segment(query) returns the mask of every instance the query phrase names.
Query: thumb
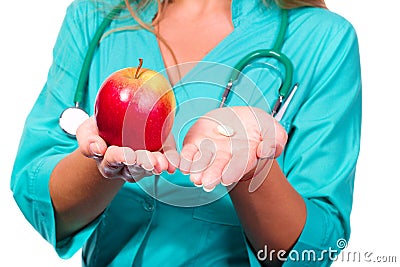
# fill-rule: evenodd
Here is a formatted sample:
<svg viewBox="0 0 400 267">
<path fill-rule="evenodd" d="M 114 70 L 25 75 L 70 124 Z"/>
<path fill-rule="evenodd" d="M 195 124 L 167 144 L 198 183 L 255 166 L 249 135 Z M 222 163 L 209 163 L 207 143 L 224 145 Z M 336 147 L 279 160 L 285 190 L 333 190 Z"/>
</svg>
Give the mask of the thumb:
<svg viewBox="0 0 400 267">
<path fill-rule="evenodd" d="M 87 157 L 94 158 L 103 156 L 107 149 L 107 145 L 105 141 L 99 136 L 98 129 L 94 117 L 92 116 L 82 123 L 77 130 L 76 137 L 78 144 L 80 152 Z"/>
<path fill-rule="evenodd" d="M 262 111 L 262 113 L 258 112 L 257 116 L 260 123 L 261 129 L 261 141 L 258 145 L 257 150 L 257 158 L 276 158 L 280 156 L 287 142 L 288 136 L 285 130 L 278 121 L 274 119 L 271 115 L 266 113 Z"/>
</svg>

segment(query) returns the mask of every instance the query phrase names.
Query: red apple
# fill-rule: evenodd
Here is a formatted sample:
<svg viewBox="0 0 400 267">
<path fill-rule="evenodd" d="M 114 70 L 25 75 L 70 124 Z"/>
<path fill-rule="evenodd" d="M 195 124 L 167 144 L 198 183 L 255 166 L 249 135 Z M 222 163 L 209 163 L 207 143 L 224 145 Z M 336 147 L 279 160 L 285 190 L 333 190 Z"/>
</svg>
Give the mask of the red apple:
<svg viewBox="0 0 400 267">
<path fill-rule="evenodd" d="M 175 107 L 176 107 L 175 97 L 170 84 L 166 78 L 161 74 L 152 70 L 141 68 L 142 60 L 140 59 L 140 63 L 137 68 L 133 67 L 126 68 L 113 72 L 103 83 L 98 92 L 95 103 L 95 117 L 100 136 L 110 145 L 123 146 L 128 146 L 135 150 L 144 149 L 151 151 L 159 151 L 170 132 L 173 124 Z"/>
</svg>

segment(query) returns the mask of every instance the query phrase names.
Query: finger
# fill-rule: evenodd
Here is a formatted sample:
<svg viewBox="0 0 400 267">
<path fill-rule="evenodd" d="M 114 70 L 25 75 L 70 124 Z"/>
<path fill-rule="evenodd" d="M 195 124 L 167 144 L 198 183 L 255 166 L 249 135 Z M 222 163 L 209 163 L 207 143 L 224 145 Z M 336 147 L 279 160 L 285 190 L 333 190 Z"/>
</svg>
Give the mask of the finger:
<svg viewBox="0 0 400 267">
<path fill-rule="evenodd" d="M 194 156 L 190 171 L 189 170 L 190 175 L 190 179 L 194 184 L 195 186 L 200 187 L 202 186 L 202 180 L 203 172 L 208 166 L 211 161 L 212 155 L 208 156 L 204 153 L 198 151 Z"/>
<path fill-rule="evenodd" d="M 128 182 L 136 182 L 145 177 L 153 175 L 152 171 L 145 170 L 140 164 L 142 164 L 143 163 L 141 159 L 144 156 L 140 154 L 144 151 L 135 151 L 132 149 L 128 147 L 123 147 L 125 161 L 123 162 L 125 165 L 121 172 L 121 178 Z M 151 154 L 150 152 L 147 153 Z"/>
<path fill-rule="evenodd" d="M 168 168 L 168 162 L 165 156 L 165 155 L 160 152 L 154 152 L 152 153 L 155 159 L 155 161 L 153 173 L 157 175 L 162 173 L 162 172 L 167 170 Z"/>
<path fill-rule="evenodd" d="M 260 137 L 261 141 L 258 145 L 256 152 L 258 158 L 273 158 L 277 157 L 282 153 L 283 149 L 286 144 L 287 140 L 287 134 L 283 127 L 279 123 L 278 121 L 274 119 L 271 115 L 267 113 L 263 110 L 258 108 L 252 108 L 252 111 L 257 121 L 260 132 Z"/>
<path fill-rule="evenodd" d="M 98 129 L 94 117 L 92 116 L 82 123 L 77 130 L 76 136 L 81 153 L 87 157 L 95 158 L 103 156 L 107 149 L 107 145 L 105 141 L 98 135 Z"/>
<path fill-rule="evenodd" d="M 136 182 L 145 177 L 153 175 L 153 173 L 149 171 L 147 171 L 137 164 L 132 164 L 134 165 L 126 165 L 122 171 L 122 177 L 125 181 L 130 182 Z"/>
<path fill-rule="evenodd" d="M 198 152 L 198 147 L 193 144 L 187 144 L 182 148 L 180 161 L 179 168 L 181 171 L 181 172 L 185 174 L 189 174 L 192 162 L 193 162 L 194 155 Z"/>
<path fill-rule="evenodd" d="M 275 130 L 276 142 L 276 148 L 275 157 L 279 157 L 282 152 L 283 152 L 284 148 L 285 147 L 288 140 L 288 135 L 286 131 L 281 125 L 279 122 L 274 119 Z"/>
<path fill-rule="evenodd" d="M 136 159 L 137 164 L 142 167 L 146 170 L 149 171 L 153 171 L 156 163 L 156 159 L 153 153 L 149 151 L 145 150 L 137 150 L 136 153 L 137 158 Z"/>
<path fill-rule="evenodd" d="M 230 161 L 227 165 L 222 174 L 221 180 L 221 184 L 228 186 L 234 183 L 239 181 L 246 173 L 247 169 L 251 168 L 250 164 L 249 155 L 249 151 L 245 149 L 241 150 L 243 151 L 236 151 L 232 156 Z"/>
<path fill-rule="evenodd" d="M 264 140 L 259 143 L 257 149 L 257 157 L 261 159 L 268 159 L 275 158 L 276 152 L 276 143 L 274 138 L 264 138 Z"/>
<path fill-rule="evenodd" d="M 121 147 L 114 146 L 110 146 L 105 153 L 104 157 L 98 165 L 99 170 L 104 177 L 109 178 L 117 178 L 117 176 L 125 165 L 122 163 L 124 160 L 124 155 L 123 148 Z"/>
<path fill-rule="evenodd" d="M 194 184 L 195 186 L 200 187 L 202 186 L 201 181 L 202 176 L 203 172 L 207 166 L 201 167 L 195 165 L 198 165 L 199 161 L 202 161 L 201 158 L 202 153 L 199 151 L 197 151 L 193 157 L 193 161 L 189 171 L 190 175 L 190 179 Z"/>
<path fill-rule="evenodd" d="M 193 161 L 190 170 L 190 178 L 193 183 L 197 186 L 201 186 L 202 182 L 203 172 L 207 169 L 214 159 L 216 154 L 216 147 L 214 143 L 209 139 L 204 139 L 200 144 L 200 148 L 196 153 L 193 158 Z"/>
<path fill-rule="evenodd" d="M 288 137 L 286 132 L 282 126 L 275 120 L 273 120 L 274 125 L 273 126 L 273 131 L 274 129 L 273 135 L 271 130 L 264 132 L 262 139 L 257 148 L 257 157 L 262 159 L 267 158 L 274 158 L 279 157 L 283 150 L 286 144 Z"/>
<path fill-rule="evenodd" d="M 230 161 L 231 159 L 231 155 L 229 152 L 223 151 L 218 151 L 213 161 L 203 173 L 202 179 L 203 189 L 206 191 L 212 191 L 215 187 L 215 186 L 221 182 L 221 178 L 224 170 Z"/>
<path fill-rule="evenodd" d="M 174 173 L 179 166 L 180 162 L 180 156 L 176 149 L 170 149 L 172 150 L 165 151 L 164 154 L 166 158 L 168 163 L 168 167 L 167 171 L 171 174 Z"/>
<path fill-rule="evenodd" d="M 176 142 L 174 137 L 172 133 L 173 132 L 171 132 L 163 143 L 162 150 L 165 152 L 171 150 L 176 150 Z"/>
<path fill-rule="evenodd" d="M 132 149 L 128 147 L 111 146 L 109 147 L 108 147 L 106 152 L 104 156 L 104 159 L 111 163 L 122 163 L 126 165 L 132 165 L 136 163 L 137 161 L 137 156 L 136 152 Z"/>
<path fill-rule="evenodd" d="M 180 157 L 178 152 L 177 151 L 176 147 L 176 143 L 174 135 L 171 132 L 166 139 L 163 144 L 162 150 L 164 153 L 165 158 L 167 159 L 168 165 L 167 170 L 170 174 L 174 173 L 179 166 L 180 161 Z"/>
<path fill-rule="evenodd" d="M 121 147 L 122 151 L 123 158 L 119 158 L 119 159 L 123 159 L 122 162 L 126 165 L 131 165 L 136 164 L 136 162 L 137 156 L 135 151 L 129 147 Z"/>
</svg>

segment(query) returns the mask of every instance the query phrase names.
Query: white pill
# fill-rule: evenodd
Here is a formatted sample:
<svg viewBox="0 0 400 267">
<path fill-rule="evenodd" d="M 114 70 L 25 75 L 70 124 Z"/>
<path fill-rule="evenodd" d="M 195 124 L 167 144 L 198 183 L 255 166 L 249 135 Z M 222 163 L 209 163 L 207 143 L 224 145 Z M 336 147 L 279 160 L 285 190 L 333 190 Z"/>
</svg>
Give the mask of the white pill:
<svg viewBox="0 0 400 267">
<path fill-rule="evenodd" d="M 221 133 L 219 134 L 223 135 L 227 137 L 230 137 L 234 135 L 235 133 L 235 132 L 231 127 L 224 125 L 217 125 L 217 128 L 216 126 L 218 133 Z"/>
</svg>

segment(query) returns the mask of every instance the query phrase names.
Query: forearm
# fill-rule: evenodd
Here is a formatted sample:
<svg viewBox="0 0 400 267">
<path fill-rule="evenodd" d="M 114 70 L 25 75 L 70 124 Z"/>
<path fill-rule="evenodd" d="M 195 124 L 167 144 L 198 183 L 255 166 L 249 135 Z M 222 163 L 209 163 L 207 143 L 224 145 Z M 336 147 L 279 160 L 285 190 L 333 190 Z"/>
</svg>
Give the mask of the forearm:
<svg viewBox="0 0 400 267">
<path fill-rule="evenodd" d="M 306 217 L 306 211 L 305 204 L 302 198 L 290 184 L 282 172 L 277 162 L 274 160 L 271 168 L 263 168 L 256 178 L 265 177 L 264 181 L 256 191 L 250 193 L 248 188 L 251 180 L 239 182 L 230 193 L 231 198 L 244 228 L 247 237 L 254 249 L 257 251 L 267 246 L 269 251 L 274 250 L 278 251 L 283 250 L 287 251 L 291 249 L 296 242 L 301 233 L 305 223 Z"/>
<path fill-rule="evenodd" d="M 108 205 L 124 183 L 121 179 L 106 179 L 100 174 L 95 161 L 82 155 L 78 149 L 67 156 L 59 162 L 53 171 L 50 178 L 49 188 L 55 214 L 56 224 L 57 240 L 63 239 L 88 224 L 100 215 Z"/>
</svg>

